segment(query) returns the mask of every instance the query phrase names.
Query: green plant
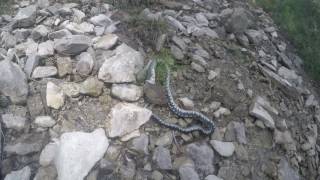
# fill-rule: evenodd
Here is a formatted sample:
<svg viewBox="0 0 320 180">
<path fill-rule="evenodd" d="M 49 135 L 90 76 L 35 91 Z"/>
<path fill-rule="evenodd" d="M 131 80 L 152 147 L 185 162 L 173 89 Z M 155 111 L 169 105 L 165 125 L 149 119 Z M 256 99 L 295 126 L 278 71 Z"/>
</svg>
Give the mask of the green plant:
<svg viewBox="0 0 320 180">
<path fill-rule="evenodd" d="M 255 0 L 257 4 L 261 6 L 270 13 L 275 21 L 291 40 L 296 47 L 299 55 L 304 59 L 305 68 L 316 80 L 320 80 L 320 53 L 319 49 L 320 45 L 320 2 L 316 0 Z"/>
<path fill-rule="evenodd" d="M 166 75 L 167 72 L 166 67 L 167 65 L 171 71 L 177 70 L 179 67 L 179 65 L 175 63 L 174 57 L 172 55 L 169 49 L 165 49 L 165 48 L 160 51 L 160 52 L 153 55 L 153 58 L 157 60 L 158 63 L 156 69 L 156 81 L 161 83 L 162 85 L 165 81 Z"/>
</svg>

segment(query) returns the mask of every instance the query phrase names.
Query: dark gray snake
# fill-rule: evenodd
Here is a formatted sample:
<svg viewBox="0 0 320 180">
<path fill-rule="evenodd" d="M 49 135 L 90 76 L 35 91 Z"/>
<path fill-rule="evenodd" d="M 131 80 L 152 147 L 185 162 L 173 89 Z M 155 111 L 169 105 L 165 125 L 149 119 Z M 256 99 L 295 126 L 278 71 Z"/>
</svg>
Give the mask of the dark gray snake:
<svg viewBox="0 0 320 180">
<path fill-rule="evenodd" d="M 170 110 L 179 117 L 186 118 L 190 118 L 195 119 L 200 121 L 202 125 L 206 127 L 206 128 L 201 127 L 203 126 L 195 125 L 187 127 L 182 127 L 178 125 L 174 124 L 167 123 L 158 116 L 154 114 L 152 114 L 151 118 L 160 124 L 168 128 L 179 131 L 183 133 L 190 133 L 195 131 L 199 131 L 206 135 L 213 133 L 215 128 L 215 124 L 207 117 L 201 113 L 199 112 L 194 111 L 190 111 L 179 108 L 177 104 L 174 101 L 174 99 L 171 92 L 170 85 L 170 70 L 168 66 L 166 66 L 166 72 L 167 70 L 165 85 L 166 93 L 166 97 L 168 101 L 168 105 Z M 152 62 L 148 64 L 148 73 L 146 81 L 146 83 L 155 84 L 155 69 L 157 64 L 156 60 L 153 60 Z"/>
</svg>

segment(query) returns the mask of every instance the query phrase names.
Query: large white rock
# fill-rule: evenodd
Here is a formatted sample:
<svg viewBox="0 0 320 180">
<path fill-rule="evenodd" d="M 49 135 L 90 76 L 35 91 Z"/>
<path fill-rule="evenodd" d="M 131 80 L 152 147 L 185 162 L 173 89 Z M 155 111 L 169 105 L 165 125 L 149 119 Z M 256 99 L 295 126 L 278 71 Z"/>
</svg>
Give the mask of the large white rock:
<svg viewBox="0 0 320 180">
<path fill-rule="evenodd" d="M 31 170 L 29 166 L 27 166 L 19 170 L 15 171 L 13 171 L 4 178 L 4 180 L 29 180 L 31 175 Z"/>
<path fill-rule="evenodd" d="M 54 84 L 55 83 L 49 82 L 47 84 L 46 94 L 47 106 L 50 107 L 55 108 L 53 109 L 58 109 L 64 105 L 64 94 L 61 88 Z"/>
<path fill-rule="evenodd" d="M 135 101 L 139 100 L 139 99 L 142 95 L 142 88 L 136 85 L 132 84 L 113 84 L 111 90 L 111 94 L 116 97 L 122 100 L 127 101 Z"/>
<path fill-rule="evenodd" d="M 228 157 L 232 156 L 235 150 L 235 147 L 233 143 L 231 142 L 224 142 L 216 140 L 211 140 L 210 142 L 213 147 L 219 154 L 220 155 L 224 157 Z"/>
<path fill-rule="evenodd" d="M 114 106 L 108 116 L 107 127 L 109 137 L 120 137 L 125 135 L 137 129 L 149 120 L 152 113 L 149 109 L 143 108 L 133 104 L 127 103 L 118 103 L 118 104 Z"/>
<path fill-rule="evenodd" d="M 144 59 L 140 52 L 136 51 L 130 47 L 125 44 L 123 44 L 116 48 L 114 55 L 105 59 L 105 61 L 100 69 L 98 74 L 98 78 L 108 83 L 121 83 L 132 82 L 136 81 L 136 79 L 135 75 L 141 70 L 142 70 L 144 62 Z"/>
<path fill-rule="evenodd" d="M 79 132 L 74 132 L 66 133 L 62 134 L 58 143 L 56 154 L 54 161 L 58 174 L 58 180 L 81 180 L 85 178 L 89 172 L 93 167 L 104 155 L 109 145 L 109 142 L 105 134 L 104 130 L 100 128 L 96 130 L 91 133 Z"/>
<path fill-rule="evenodd" d="M 51 142 L 53 143 L 50 143 L 45 146 L 41 152 L 39 159 L 39 164 L 42 166 L 48 166 L 53 164 L 56 153 L 58 149 L 57 146 L 58 144 L 55 142 Z"/>
<path fill-rule="evenodd" d="M 48 40 L 48 41 L 40 43 L 38 47 L 38 55 L 42 58 L 46 58 L 46 57 L 54 55 L 54 42 L 50 40 Z"/>
</svg>

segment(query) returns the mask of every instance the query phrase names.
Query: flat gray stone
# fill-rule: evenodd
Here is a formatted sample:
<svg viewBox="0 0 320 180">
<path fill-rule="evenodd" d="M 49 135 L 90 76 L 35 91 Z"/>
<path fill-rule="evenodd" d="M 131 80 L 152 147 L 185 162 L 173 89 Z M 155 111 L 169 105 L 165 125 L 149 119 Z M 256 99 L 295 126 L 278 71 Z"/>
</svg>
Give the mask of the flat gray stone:
<svg viewBox="0 0 320 180">
<path fill-rule="evenodd" d="M 71 36 L 72 34 L 71 32 L 66 29 L 63 29 L 56 31 L 48 34 L 48 38 L 52 40 L 56 39 L 60 39 L 64 37 Z"/>
<path fill-rule="evenodd" d="M 58 56 L 57 59 L 57 64 L 56 62 L 57 66 L 58 72 L 59 77 L 63 77 L 69 74 L 71 74 L 73 69 L 72 68 L 72 61 L 70 57 L 66 57 Z"/>
<path fill-rule="evenodd" d="M 232 142 L 224 142 L 216 140 L 211 140 L 210 143 L 212 146 L 219 154 L 220 155 L 224 157 L 228 157 L 232 156 L 235 150 L 235 147 Z"/>
<path fill-rule="evenodd" d="M 30 78 L 33 71 L 36 66 L 38 66 L 39 62 L 39 56 L 38 56 L 34 54 L 35 55 L 29 55 L 27 58 L 26 64 L 25 65 L 24 70 L 28 77 L 29 78 Z"/>
<path fill-rule="evenodd" d="M 255 102 L 251 105 L 249 112 L 250 115 L 255 117 L 262 121 L 266 126 L 272 129 L 276 128 L 275 127 L 275 123 L 272 117 L 267 110 L 266 110 L 259 104 Z"/>
<path fill-rule="evenodd" d="M 41 8 L 46 8 L 50 6 L 50 4 L 49 0 L 38 0 L 37 3 L 38 7 Z"/>
<path fill-rule="evenodd" d="M 39 66 L 35 68 L 32 74 L 32 78 L 44 78 L 51 77 L 57 75 L 57 68 L 53 66 Z"/>
<path fill-rule="evenodd" d="M 92 43 L 92 41 L 88 36 L 80 35 L 73 35 L 65 37 L 64 37 L 60 39 L 56 39 L 54 42 L 54 47 L 57 51 L 59 54 L 66 55 L 77 55 L 84 51 L 88 49 L 89 45 L 90 47 Z"/>
<path fill-rule="evenodd" d="M 281 159 L 279 164 L 278 167 L 278 176 L 279 180 L 300 180 L 300 178 L 298 172 L 290 167 L 289 163 L 284 159 Z"/>
<path fill-rule="evenodd" d="M 101 37 L 96 41 L 98 42 L 95 42 L 94 47 L 96 49 L 101 49 L 108 50 L 114 46 L 117 42 L 118 40 L 118 36 L 114 34 L 109 33 Z"/>
<path fill-rule="evenodd" d="M 52 142 L 52 143 L 47 144 L 43 149 L 40 154 L 39 160 L 39 164 L 42 166 L 47 167 L 45 166 L 53 165 L 55 156 L 56 156 L 57 148 L 58 148 L 58 144 L 56 142 Z"/>
<path fill-rule="evenodd" d="M 149 154 L 148 147 L 149 143 L 149 139 L 148 135 L 144 134 L 140 134 L 142 135 L 138 137 L 133 139 L 131 143 L 130 149 L 131 149 L 140 153 L 145 154 Z"/>
<path fill-rule="evenodd" d="M 132 84 L 113 84 L 111 89 L 111 93 L 113 96 L 118 98 L 122 100 L 131 102 L 136 101 L 140 99 L 143 93 L 142 90 L 142 88 L 136 85 Z"/>
<path fill-rule="evenodd" d="M 35 119 L 34 123 L 41 127 L 46 128 L 53 127 L 56 123 L 56 122 L 52 117 L 48 116 L 39 116 Z"/>
<path fill-rule="evenodd" d="M 37 142 L 32 142 L 34 143 L 19 143 L 12 145 L 7 145 L 4 147 L 4 151 L 9 154 L 25 155 L 33 153 L 38 152 L 40 151 L 42 147 L 41 143 Z"/>
<path fill-rule="evenodd" d="M 90 18 L 89 21 L 93 24 L 97 26 L 105 26 L 103 27 L 111 25 L 112 21 L 109 17 L 103 14 L 100 14 L 96 16 Z"/>
</svg>

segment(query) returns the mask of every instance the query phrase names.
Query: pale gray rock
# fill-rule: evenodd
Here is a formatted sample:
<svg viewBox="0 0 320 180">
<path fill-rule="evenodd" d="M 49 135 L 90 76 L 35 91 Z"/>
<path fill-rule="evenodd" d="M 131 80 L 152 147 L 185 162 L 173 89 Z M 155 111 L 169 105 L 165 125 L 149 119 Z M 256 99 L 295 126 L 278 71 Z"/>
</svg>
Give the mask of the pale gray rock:
<svg viewBox="0 0 320 180">
<path fill-rule="evenodd" d="M 25 117 L 17 116 L 16 116 L 12 114 L 3 114 L 2 117 L 2 121 L 6 128 L 14 129 L 19 131 L 23 129 L 24 128 L 26 123 L 26 119 Z"/>
<path fill-rule="evenodd" d="M 64 93 L 65 94 L 70 97 L 78 97 L 80 94 L 80 85 L 76 83 L 72 82 L 65 82 L 59 85 L 62 89 L 62 90 Z"/>
<path fill-rule="evenodd" d="M 57 68 L 54 66 L 39 66 L 35 68 L 32 74 L 32 78 L 44 78 L 51 77 L 57 75 Z"/>
<path fill-rule="evenodd" d="M 94 60 L 90 53 L 86 52 L 82 52 L 81 54 L 76 57 L 76 58 L 78 61 L 76 65 L 76 71 L 79 75 L 84 76 L 89 76 L 92 71 L 94 64 Z"/>
<path fill-rule="evenodd" d="M 47 84 L 46 95 L 47 106 L 52 108 L 57 109 L 61 108 L 64 104 L 65 97 L 63 92 L 61 88 L 56 85 L 52 82 L 48 82 Z"/>
<path fill-rule="evenodd" d="M 58 72 L 59 77 L 63 77 L 67 75 L 72 73 L 72 61 L 70 57 L 66 57 L 58 56 L 57 59 L 57 64 L 56 62 L 57 66 Z"/>
<path fill-rule="evenodd" d="M 77 23 L 81 23 L 86 16 L 85 13 L 78 9 L 74 8 L 72 9 L 73 13 L 73 17 L 74 15 L 73 20 L 73 22 Z"/>
<path fill-rule="evenodd" d="M 65 23 L 64 28 L 65 28 L 70 31 L 70 32 L 74 34 L 78 34 L 93 33 L 94 31 L 94 25 L 86 22 L 81 22 L 83 23 L 79 24 L 72 22 L 70 22 L 66 24 Z"/>
<path fill-rule="evenodd" d="M 16 15 L 13 19 L 14 21 L 14 23 L 13 27 L 18 28 L 26 28 L 34 25 L 34 24 L 36 20 L 36 6 L 34 5 L 30 5 L 30 6 L 23 8 L 19 9 L 18 13 Z"/>
<path fill-rule="evenodd" d="M 131 102 L 136 101 L 140 99 L 143 93 L 142 90 L 142 88 L 136 85 L 132 84 L 113 84 L 111 89 L 111 93 L 113 96 L 118 98 L 122 100 Z"/>
<path fill-rule="evenodd" d="M 219 37 L 218 33 L 215 31 L 209 28 L 205 27 L 206 28 L 201 28 L 200 32 L 201 31 L 200 35 L 201 34 L 203 34 L 213 39 L 218 39 Z"/>
<path fill-rule="evenodd" d="M 214 175 L 210 175 L 208 176 L 203 180 L 223 180 L 223 179 L 218 177 Z"/>
<path fill-rule="evenodd" d="M 19 143 L 12 145 L 7 145 L 4 147 L 4 151 L 9 154 L 26 155 L 32 153 L 39 152 L 41 150 L 42 146 L 40 142 L 33 142 L 31 143 Z"/>
<path fill-rule="evenodd" d="M 101 26 L 105 27 L 111 25 L 112 21 L 109 17 L 103 14 L 100 14 L 96 16 L 90 18 L 89 21 L 93 24 L 97 26 Z"/>
<path fill-rule="evenodd" d="M 47 27 L 43 25 L 39 25 L 35 27 L 32 31 L 31 36 L 35 41 L 45 37 L 48 35 L 49 31 Z"/>
<path fill-rule="evenodd" d="M 142 154 L 149 154 L 148 146 L 149 144 L 149 139 L 148 135 L 144 134 L 140 134 L 142 135 L 138 137 L 133 139 L 131 143 L 130 149 L 131 149 L 138 152 Z"/>
<path fill-rule="evenodd" d="M 202 66 L 194 62 L 191 63 L 191 68 L 197 72 L 200 73 L 204 73 L 205 72 L 205 68 Z"/>
<path fill-rule="evenodd" d="M 174 45 L 171 45 L 170 47 L 172 55 L 173 55 L 175 59 L 179 60 L 183 60 L 184 58 L 184 54 L 182 50 L 181 52 L 181 49 Z"/>
<path fill-rule="evenodd" d="M 77 55 L 84 51 L 88 49 L 89 45 L 90 47 L 92 43 L 92 41 L 88 36 L 80 35 L 73 35 L 65 37 L 64 37 L 60 39 L 56 39 L 54 42 L 54 47 L 57 51 L 59 54 L 68 55 Z"/>
<path fill-rule="evenodd" d="M 267 110 L 264 109 L 261 105 L 256 102 L 254 102 L 251 106 L 249 112 L 250 115 L 255 117 L 262 121 L 266 126 L 272 129 L 276 128 L 275 127 L 275 123 L 274 120 Z"/>
<path fill-rule="evenodd" d="M 298 172 L 290 167 L 290 165 L 284 158 L 282 159 L 281 159 L 279 164 L 278 167 L 278 176 L 279 180 L 300 180 L 300 178 Z"/>
<path fill-rule="evenodd" d="M 250 30 L 246 30 L 245 33 L 247 36 L 250 43 L 257 45 L 263 40 L 263 35 L 264 35 L 262 31 L 255 30 L 253 29 L 248 29 Z"/>
<path fill-rule="evenodd" d="M 195 16 L 196 19 L 198 23 L 198 26 L 208 26 L 209 24 L 209 22 L 205 15 L 202 13 L 197 13 Z"/>
<path fill-rule="evenodd" d="M 101 37 L 97 40 L 98 41 L 94 43 L 94 48 L 97 49 L 101 49 L 108 50 L 114 46 L 117 42 L 118 40 L 118 36 L 114 34 L 109 33 Z"/>
<path fill-rule="evenodd" d="M 184 166 L 179 167 L 178 172 L 179 172 L 179 176 L 181 180 L 200 180 L 200 178 L 196 171 L 195 171 L 194 167 L 186 165 L 182 165 Z"/>
<path fill-rule="evenodd" d="M 39 62 L 39 55 L 38 57 L 35 53 L 34 55 L 29 55 L 27 58 L 27 59 L 24 69 L 25 73 L 27 74 L 28 78 L 30 78 L 33 71 L 36 66 L 38 66 Z"/>
<path fill-rule="evenodd" d="M 7 48 L 5 49 L 12 48 L 17 44 L 17 39 L 16 41 L 15 35 L 14 37 L 11 33 L 4 31 L 2 32 L 1 33 L 1 41 L 2 47 Z"/>
<path fill-rule="evenodd" d="M 172 39 L 173 43 L 174 43 L 183 51 L 185 51 L 187 48 L 187 46 L 184 40 L 177 36 L 173 36 Z"/>
<path fill-rule="evenodd" d="M 56 122 L 52 117 L 48 116 L 39 116 L 35 119 L 34 123 L 41 127 L 46 128 L 53 127 L 56 123 Z"/>
<path fill-rule="evenodd" d="M 172 132 L 169 132 L 165 133 L 166 134 L 160 136 L 160 137 L 156 139 L 155 144 L 158 146 L 167 146 L 172 144 L 173 138 Z"/>
<path fill-rule="evenodd" d="M 55 156 L 56 156 L 58 146 L 57 142 L 54 142 L 47 144 L 42 150 L 40 154 L 39 160 L 39 164 L 42 166 L 47 167 L 45 166 L 53 165 Z"/>
<path fill-rule="evenodd" d="M 54 166 L 49 166 L 47 167 L 40 167 L 38 170 L 38 171 L 33 180 L 56 180 L 57 174 L 57 172 Z"/>
<path fill-rule="evenodd" d="M 28 88 L 27 79 L 24 72 L 21 69 L 18 65 L 14 63 L 7 60 L 2 60 L 4 61 L 0 61 L 0 92 L 4 94 L 6 96 L 8 96 L 13 103 L 21 103 L 26 102 L 27 97 L 28 93 Z"/>
<path fill-rule="evenodd" d="M 181 103 L 184 109 L 191 110 L 194 108 L 194 104 L 193 101 L 186 97 L 182 98 L 179 98 L 179 100 Z"/>
<path fill-rule="evenodd" d="M 55 55 L 54 54 L 54 42 L 50 40 L 48 40 L 48 41 L 40 43 L 38 47 L 38 56 L 41 58 L 45 58 L 51 56 Z"/>
<path fill-rule="evenodd" d="M 56 31 L 48 34 L 48 38 L 52 40 L 56 39 L 60 39 L 64 37 L 71 36 L 72 34 L 71 32 L 66 29 L 63 29 Z"/>
<path fill-rule="evenodd" d="M 104 86 L 103 82 L 99 81 L 96 77 L 88 77 L 84 82 L 80 84 L 80 93 L 86 95 L 97 97 L 98 96 L 102 93 L 103 86 Z"/>
<path fill-rule="evenodd" d="M 62 134 L 59 141 L 54 161 L 58 174 L 58 179 L 61 180 L 80 179 L 84 179 L 93 167 L 104 155 L 109 145 L 109 142 L 107 138 L 103 129 L 97 129 L 91 133 L 79 132 L 74 132 L 66 133 Z"/>
<path fill-rule="evenodd" d="M 118 46 L 114 52 L 114 55 L 105 59 L 105 61 L 100 69 L 98 74 L 98 78 L 108 83 L 125 83 L 132 82 L 136 81 L 136 74 L 143 69 L 144 61 L 144 59 L 140 52 L 136 51 L 130 47 L 125 44 L 121 44 L 123 45 Z"/>
<path fill-rule="evenodd" d="M 132 132 L 137 129 L 149 120 L 152 113 L 151 111 L 145 108 L 140 107 L 136 105 L 128 103 L 118 103 L 118 104 L 114 106 L 108 116 L 107 127 L 109 137 L 120 137 Z"/>
<path fill-rule="evenodd" d="M 38 43 L 35 42 L 31 39 L 27 39 L 26 43 L 24 43 L 25 50 L 24 48 L 25 54 L 27 56 L 29 56 L 37 54 L 38 48 Z"/>
<path fill-rule="evenodd" d="M 281 66 L 278 71 L 278 74 L 285 79 L 294 84 L 297 86 L 303 85 L 302 84 L 302 77 L 297 75 L 295 71 L 293 70 L 287 69 L 286 67 L 282 66 Z"/>
<path fill-rule="evenodd" d="M 37 3 L 38 7 L 41 8 L 46 8 L 50 6 L 50 4 L 49 0 L 38 0 Z"/>
<path fill-rule="evenodd" d="M 187 31 L 183 24 L 181 22 L 174 18 L 170 16 L 165 16 L 165 18 L 168 24 L 173 27 L 176 31 L 180 31 L 184 33 L 188 32 Z"/>
<path fill-rule="evenodd" d="M 5 176 L 4 180 L 29 180 L 31 175 L 31 170 L 29 166 L 25 166 L 25 167 L 19 170 L 15 171 L 13 171 L 9 174 Z"/>
<path fill-rule="evenodd" d="M 231 142 L 224 142 L 216 140 L 211 140 L 210 143 L 212 146 L 219 154 L 220 155 L 224 157 L 228 157 L 232 156 L 235 150 L 235 147 L 233 143 Z"/>
<path fill-rule="evenodd" d="M 167 148 L 160 146 L 156 148 L 155 148 L 152 159 L 155 163 L 158 168 L 162 170 L 171 170 L 173 168 L 172 165 L 170 152 Z"/>
<path fill-rule="evenodd" d="M 186 153 L 194 162 L 195 168 L 196 170 L 199 174 L 200 178 L 203 178 L 213 173 L 214 171 L 213 161 L 214 157 L 213 151 L 211 147 L 206 144 L 199 144 L 193 143 L 186 146 Z"/>
</svg>

